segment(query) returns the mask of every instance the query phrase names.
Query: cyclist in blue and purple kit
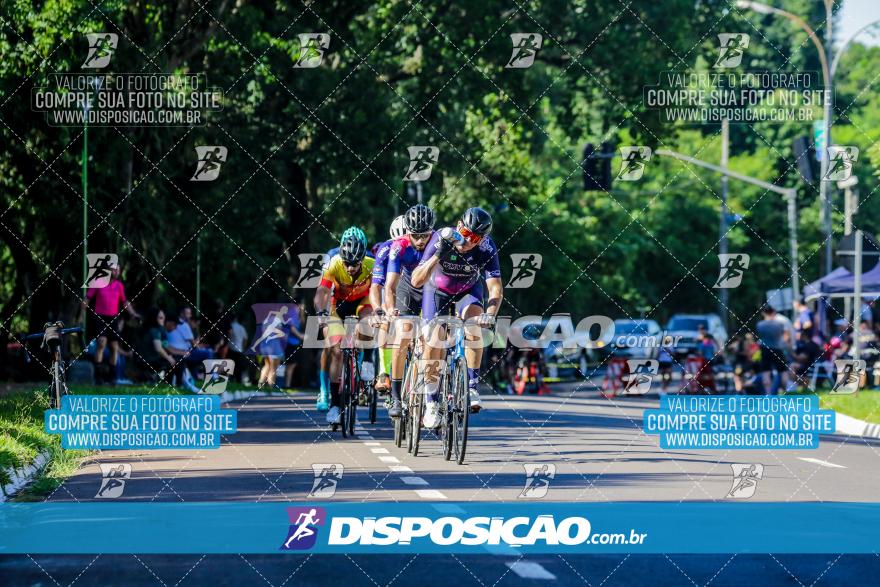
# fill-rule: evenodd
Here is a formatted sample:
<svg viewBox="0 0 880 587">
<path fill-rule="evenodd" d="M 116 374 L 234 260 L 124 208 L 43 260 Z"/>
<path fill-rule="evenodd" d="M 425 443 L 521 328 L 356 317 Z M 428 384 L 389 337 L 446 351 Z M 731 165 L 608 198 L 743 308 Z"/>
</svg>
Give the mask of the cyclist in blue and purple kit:
<svg viewBox="0 0 880 587">
<path fill-rule="evenodd" d="M 457 315 L 465 321 L 465 337 L 471 344 L 466 344 L 465 353 L 468 368 L 468 381 L 471 411 L 478 412 L 481 407 L 477 386 L 479 379 L 479 367 L 482 356 L 481 328 L 492 328 L 503 298 L 503 289 L 497 247 L 489 235 L 493 225 L 491 214 L 480 208 L 469 208 L 462 216 L 455 229 L 445 228 L 435 233 L 429 242 L 420 264 L 413 272 L 411 284 L 415 287 L 424 286 L 422 300 L 422 319 L 427 322 L 438 316 Z M 427 428 L 436 428 L 439 424 L 439 409 L 436 398 L 439 382 L 426 382 L 426 407 L 422 424 Z M 442 345 L 436 348 L 431 345 L 433 336 L 428 336 L 425 345 L 424 359 L 443 359 L 445 350 Z M 488 297 L 484 307 L 484 278 Z"/>
<path fill-rule="evenodd" d="M 418 316 L 422 308 L 422 288 L 413 286 L 412 281 L 412 273 L 421 261 L 433 232 L 435 213 L 427 206 L 419 204 L 408 209 L 404 216 L 406 235 L 394 240 L 390 248 L 387 265 L 384 296 L 387 313 L 394 315 Z M 406 337 L 407 344 L 401 344 L 404 340 L 398 340 L 392 349 L 391 374 L 391 405 L 389 409 L 389 416 L 395 418 L 401 416 L 401 391 L 407 351 L 413 336 Z"/>
</svg>

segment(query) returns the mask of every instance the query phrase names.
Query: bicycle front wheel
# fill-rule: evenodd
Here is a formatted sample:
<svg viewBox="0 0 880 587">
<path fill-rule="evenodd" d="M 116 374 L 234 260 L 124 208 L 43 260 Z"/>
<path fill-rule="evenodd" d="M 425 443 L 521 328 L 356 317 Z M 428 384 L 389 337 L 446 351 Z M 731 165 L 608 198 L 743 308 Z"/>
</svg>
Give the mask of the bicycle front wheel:
<svg viewBox="0 0 880 587">
<path fill-rule="evenodd" d="M 467 444 L 470 401 L 467 377 L 467 368 L 464 358 L 458 358 L 451 380 L 453 392 L 452 433 L 451 437 L 452 451 L 458 464 L 463 464 L 465 456 Z"/>
</svg>

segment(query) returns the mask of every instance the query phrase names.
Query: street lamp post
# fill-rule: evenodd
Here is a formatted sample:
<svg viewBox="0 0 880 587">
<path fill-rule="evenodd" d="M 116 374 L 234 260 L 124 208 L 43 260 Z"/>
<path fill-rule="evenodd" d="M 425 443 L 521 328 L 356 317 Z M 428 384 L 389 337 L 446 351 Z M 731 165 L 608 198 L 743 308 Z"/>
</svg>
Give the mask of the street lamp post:
<svg viewBox="0 0 880 587">
<path fill-rule="evenodd" d="M 833 0 L 824 0 L 826 15 L 825 46 L 813 29 L 800 17 L 790 12 L 761 3 L 748 0 L 740 0 L 735 4 L 738 8 L 749 9 L 760 14 L 773 14 L 784 17 L 797 25 L 804 30 L 817 49 L 821 65 L 825 89 L 823 104 L 824 113 L 823 128 L 825 140 L 825 152 L 821 154 L 820 202 L 821 206 L 823 231 L 825 235 L 824 274 L 830 273 L 832 266 L 832 233 L 831 210 L 827 176 L 828 166 L 828 157 L 827 148 L 831 143 L 831 120 L 833 93 L 833 78 L 829 63 L 831 58 L 830 53 L 832 45 L 832 22 Z"/>
</svg>

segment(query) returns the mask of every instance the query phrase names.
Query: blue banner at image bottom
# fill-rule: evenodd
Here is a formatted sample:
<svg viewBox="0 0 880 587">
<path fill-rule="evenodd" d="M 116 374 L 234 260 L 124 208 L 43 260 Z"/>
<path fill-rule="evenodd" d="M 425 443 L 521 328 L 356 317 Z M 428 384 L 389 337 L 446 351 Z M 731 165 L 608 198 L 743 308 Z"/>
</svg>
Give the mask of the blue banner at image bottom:
<svg viewBox="0 0 880 587">
<path fill-rule="evenodd" d="M 880 549 L 875 529 L 880 526 L 880 504 L 870 503 L 538 503 L 338 503 L 317 501 L 310 503 L 54 503 L 0 504 L 0 553 L 280 553 L 498 553 L 874 553 Z"/>
</svg>

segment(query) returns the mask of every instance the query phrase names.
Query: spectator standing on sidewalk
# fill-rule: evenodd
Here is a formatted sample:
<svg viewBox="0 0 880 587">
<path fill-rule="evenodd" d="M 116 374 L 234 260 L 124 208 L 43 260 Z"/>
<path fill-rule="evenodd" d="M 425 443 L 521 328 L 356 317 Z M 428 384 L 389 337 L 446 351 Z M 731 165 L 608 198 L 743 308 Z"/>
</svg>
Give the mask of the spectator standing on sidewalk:
<svg viewBox="0 0 880 587">
<path fill-rule="evenodd" d="M 794 303 L 795 316 L 794 327 L 798 335 L 798 341 L 803 340 L 799 335 L 805 332 L 810 339 L 814 339 L 817 336 L 818 330 L 813 313 L 806 304 L 802 298 Z"/>
<path fill-rule="evenodd" d="M 778 391 L 778 386 L 774 385 L 773 371 L 777 373 L 783 388 L 787 388 L 788 374 L 788 354 L 785 341 L 786 333 L 785 323 L 777 319 L 778 314 L 772 306 L 766 304 L 762 309 L 762 320 L 757 323 L 756 332 L 760 346 L 761 358 L 759 369 L 765 394 L 775 395 Z"/>
<path fill-rule="evenodd" d="M 119 354 L 119 342 L 118 319 L 123 309 L 133 318 L 140 320 L 141 316 L 127 300 L 124 285 L 120 279 L 120 265 L 111 268 L 110 282 L 104 288 L 88 288 L 82 307 L 84 318 L 87 322 L 87 333 L 97 337 L 96 348 L 93 357 L 97 382 L 105 381 L 111 378 L 115 379 L 115 371 Z M 105 352 L 108 342 L 110 347 L 109 366 L 104 362 Z"/>
<path fill-rule="evenodd" d="M 240 321 L 240 316 L 237 312 L 233 317 L 226 334 L 229 341 L 229 350 L 227 356 L 235 362 L 235 376 L 237 380 L 246 385 L 250 383 L 250 361 L 245 358 L 245 349 L 248 339 L 248 335 L 247 331 Z"/>
<path fill-rule="evenodd" d="M 299 350 L 300 345 L 304 339 L 304 335 L 301 330 L 305 314 L 305 308 L 303 300 L 294 300 L 294 303 L 289 314 L 289 321 L 287 324 L 288 333 L 286 346 L 284 350 L 285 354 L 284 360 L 285 366 L 285 387 L 289 389 L 293 387 L 293 380 L 298 360 L 296 354 Z"/>
</svg>

